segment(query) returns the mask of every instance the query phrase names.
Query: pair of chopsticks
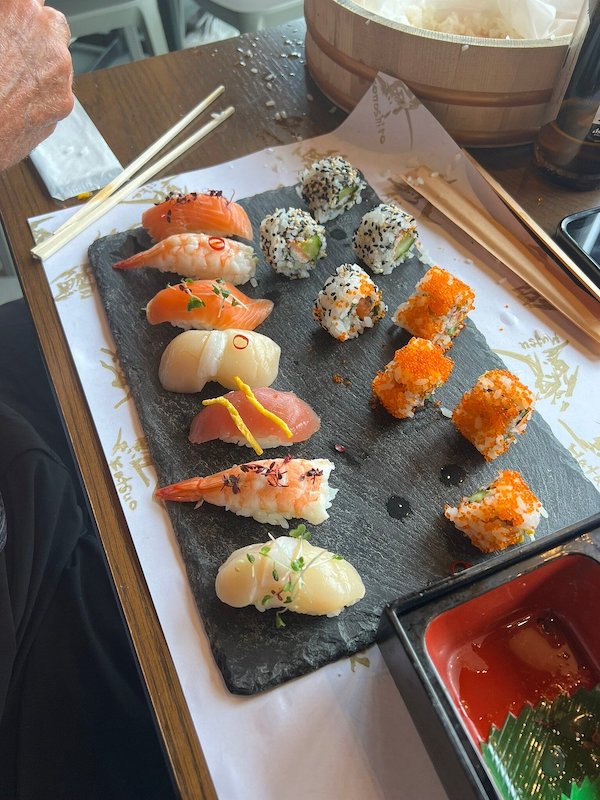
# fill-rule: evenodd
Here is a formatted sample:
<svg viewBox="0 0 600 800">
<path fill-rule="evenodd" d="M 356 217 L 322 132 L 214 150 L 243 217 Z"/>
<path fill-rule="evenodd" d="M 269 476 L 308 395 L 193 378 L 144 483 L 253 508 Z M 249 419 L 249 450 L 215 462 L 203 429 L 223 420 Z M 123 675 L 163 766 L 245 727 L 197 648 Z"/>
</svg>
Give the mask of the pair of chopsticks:
<svg viewBox="0 0 600 800">
<path fill-rule="evenodd" d="M 425 166 L 421 166 L 399 176 L 411 189 L 425 198 L 437 209 L 548 301 L 566 317 L 596 341 L 600 343 L 600 319 L 598 301 L 598 290 L 588 279 L 585 284 L 590 283 L 594 290 L 594 299 L 566 277 L 557 263 L 540 247 L 534 251 L 520 240 L 494 218 L 462 194 L 442 177 Z"/>
<path fill-rule="evenodd" d="M 51 256 L 86 228 L 106 213 L 128 195 L 137 189 L 178 158 L 232 115 L 235 110 L 232 105 L 212 116 L 214 117 L 195 133 L 186 139 L 134 178 L 137 172 L 156 155 L 215 100 L 223 93 L 225 87 L 221 84 L 194 108 L 150 146 L 116 177 L 84 205 L 49 237 L 31 250 L 32 255 L 41 260 Z"/>
</svg>

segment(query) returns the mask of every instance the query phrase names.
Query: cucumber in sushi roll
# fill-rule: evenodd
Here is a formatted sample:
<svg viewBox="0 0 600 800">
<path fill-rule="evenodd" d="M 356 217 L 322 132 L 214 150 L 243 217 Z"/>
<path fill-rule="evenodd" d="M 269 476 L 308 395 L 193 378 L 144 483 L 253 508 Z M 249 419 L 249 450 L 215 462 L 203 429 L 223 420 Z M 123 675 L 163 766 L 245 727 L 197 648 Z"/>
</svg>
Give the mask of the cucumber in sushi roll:
<svg viewBox="0 0 600 800">
<path fill-rule="evenodd" d="M 266 261 L 275 271 L 292 279 L 309 277 L 309 270 L 314 268 L 317 260 L 326 257 L 326 236 L 324 227 L 317 223 L 310 214 L 297 208 L 277 209 L 263 219 L 260 228 L 260 245 Z"/>
<path fill-rule="evenodd" d="M 383 203 L 364 215 L 353 237 L 353 249 L 356 254 L 373 273 L 389 274 L 400 264 L 410 257 L 416 249 L 420 257 L 424 260 L 414 218 L 395 205 Z"/>
<path fill-rule="evenodd" d="M 359 173 L 349 162 L 339 156 L 325 158 L 315 162 L 301 173 L 298 193 L 307 204 L 316 221 L 320 223 L 333 219 L 356 204 L 362 201 L 362 192 L 366 186 Z"/>
</svg>

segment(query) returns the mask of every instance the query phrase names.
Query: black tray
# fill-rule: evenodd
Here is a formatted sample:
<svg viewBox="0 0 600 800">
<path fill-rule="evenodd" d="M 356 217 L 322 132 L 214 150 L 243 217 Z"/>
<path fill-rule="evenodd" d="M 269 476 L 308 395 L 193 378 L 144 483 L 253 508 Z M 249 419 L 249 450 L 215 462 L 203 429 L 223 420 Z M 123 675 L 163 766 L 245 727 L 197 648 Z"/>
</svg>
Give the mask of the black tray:
<svg viewBox="0 0 600 800">
<path fill-rule="evenodd" d="M 477 551 L 443 516 L 444 502 L 453 503 L 486 483 L 502 468 L 518 469 L 549 512 L 538 528 L 538 538 L 592 514 L 600 508 L 599 494 L 537 412 L 522 437 L 503 455 L 490 464 L 456 432 L 437 404 L 429 402 L 412 420 L 399 421 L 369 405 L 371 380 L 409 337 L 390 322 L 393 311 L 411 292 L 426 268 L 416 257 L 387 276 L 374 276 L 389 307 L 387 318 L 355 340 L 339 343 L 316 325 L 311 316 L 312 303 L 328 275 L 341 263 L 354 261 L 350 239 L 363 214 L 380 201 L 369 187 L 363 203 L 328 224 L 328 255 L 308 278 L 292 281 L 273 272 L 260 257 L 257 273 L 259 287 L 241 286 L 248 295 L 273 299 L 276 308 L 259 330 L 272 338 L 283 348 L 276 388 L 293 391 L 311 404 L 322 419 L 322 429 L 307 443 L 266 451 L 266 456 L 328 457 L 337 465 L 330 482 L 339 489 L 326 522 L 312 528 L 312 543 L 343 555 L 359 570 L 366 587 L 366 597 L 334 619 L 285 614 L 286 628 L 276 629 L 273 612 L 230 608 L 215 598 L 214 581 L 219 566 L 235 548 L 286 533 L 282 528 L 263 525 L 206 504 L 196 511 L 191 504 L 167 504 L 186 567 L 192 590 L 218 665 L 231 692 L 247 694 L 258 692 L 367 647 L 374 641 L 384 603 L 412 594 L 449 575 L 453 560 L 477 563 L 490 558 Z M 150 327 L 140 311 L 155 292 L 177 277 L 148 269 L 115 271 L 112 263 L 150 244 L 142 230 L 101 238 L 90 247 L 89 257 L 161 485 L 196 475 L 205 475 L 255 458 L 253 450 L 217 442 L 194 447 L 187 440 L 189 425 L 203 398 L 223 394 L 224 389 L 211 382 L 200 395 L 177 395 L 164 391 L 157 380 L 158 362 L 167 343 L 181 331 L 169 325 Z M 450 409 L 485 370 L 504 366 L 470 321 L 449 353 L 456 366 L 448 382 L 433 398 Z M 257 240 L 260 220 L 277 207 L 303 206 L 293 186 L 241 200 L 253 223 Z M 392 496 L 403 498 L 412 512 L 401 521 L 389 515 L 386 504 Z M 450 485 L 440 477 L 443 466 L 457 465 L 466 471 L 462 486 Z"/>
</svg>

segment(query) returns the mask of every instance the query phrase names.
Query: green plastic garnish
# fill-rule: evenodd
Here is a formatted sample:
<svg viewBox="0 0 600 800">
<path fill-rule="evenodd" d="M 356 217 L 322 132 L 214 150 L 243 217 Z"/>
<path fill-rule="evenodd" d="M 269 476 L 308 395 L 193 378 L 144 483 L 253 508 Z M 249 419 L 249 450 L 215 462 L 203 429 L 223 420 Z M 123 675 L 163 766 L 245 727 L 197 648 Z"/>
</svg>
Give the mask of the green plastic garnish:
<svg viewBox="0 0 600 800">
<path fill-rule="evenodd" d="M 482 744 L 482 754 L 501 796 L 507 800 L 521 799 L 536 800 L 600 800 L 600 778 L 598 774 L 597 754 L 600 737 L 600 685 L 591 690 L 579 689 L 573 696 L 561 695 L 551 703 L 543 698 L 535 707 L 526 705 L 518 716 L 508 715 L 501 730 L 492 728 L 487 741 Z"/>
</svg>

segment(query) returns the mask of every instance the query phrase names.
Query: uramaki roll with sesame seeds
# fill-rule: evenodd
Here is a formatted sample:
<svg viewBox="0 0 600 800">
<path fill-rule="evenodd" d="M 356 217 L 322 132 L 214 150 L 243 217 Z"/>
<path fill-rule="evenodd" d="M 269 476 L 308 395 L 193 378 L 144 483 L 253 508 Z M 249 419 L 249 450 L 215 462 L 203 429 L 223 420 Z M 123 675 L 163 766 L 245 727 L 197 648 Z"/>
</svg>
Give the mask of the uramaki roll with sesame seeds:
<svg viewBox="0 0 600 800">
<path fill-rule="evenodd" d="M 328 278 L 314 302 L 313 309 L 313 318 L 337 340 L 342 342 L 356 337 L 365 330 L 374 326 L 386 314 L 387 306 L 383 301 L 381 292 L 364 270 L 356 264 L 343 264 L 337 268 L 336 273 Z"/>
<path fill-rule="evenodd" d="M 389 274 L 399 265 L 412 255 L 413 250 L 417 249 L 422 260 L 430 261 L 423 254 L 417 232 L 417 227 L 414 218 L 395 205 L 382 203 L 364 215 L 353 236 L 352 245 L 357 256 L 373 273 Z"/>
<path fill-rule="evenodd" d="M 446 504 L 444 514 L 454 524 L 457 529 L 464 533 L 479 550 L 486 553 L 502 550 L 508 547 L 522 542 L 526 537 L 534 535 L 540 520 L 540 515 L 546 515 L 541 503 L 517 471 L 505 470 L 499 473 L 493 482 L 468 497 L 463 497 L 456 508 Z"/>
<path fill-rule="evenodd" d="M 415 409 L 424 405 L 426 399 L 447 380 L 453 368 L 453 363 L 438 346 L 425 339 L 413 337 L 406 345 L 396 351 L 393 360 L 388 363 L 383 371 L 379 371 L 372 382 L 373 393 L 389 413 L 399 419 L 413 417 Z"/>
<path fill-rule="evenodd" d="M 292 279 L 309 277 L 309 272 L 316 266 L 316 260 L 326 257 L 326 237 L 325 228 L 316 222 L 308 212 L 295 208 L 278 208 L 263 219 L 260 226 L 260 245 L 266 261 L 275 271 Z"/>
<path fill-rule="evenodd" d="M 340 156 L 334 156 L 321 159 L 302 172 L 300 176 L 300 184 L 297 189 L 298 193 L 307 204 L 315 220 L 320 223 L 333 219 L 356 204 L 362 202 L 362 192 L 367 185 L 358 172 L 350 163 Z"/>
<path fill-rule="evenodd" d="M 392 319 L 394 323 L 414 335 L 431 340 L 445 350 L 451 346 L 454 338 L 463 327 L 467 316 L 474 306 L 474 293 L 469 286 L 439 266 L 432 266 L 417 284 L 414 293 L 402 304 L 397 309 Z"/>
<path fill-rule="evenodd" d="M 533 412 L 534 394 L 514 375 L 506 370 L 491 370 L 480 376 L 474 387 L 465 393 L 452 413 L 452 421 L 458 431 L 478 449 L 487 461 L 491 461 L 506 451 L 519 434 L 524 433 L 527 423 Z"/>
</svg>

